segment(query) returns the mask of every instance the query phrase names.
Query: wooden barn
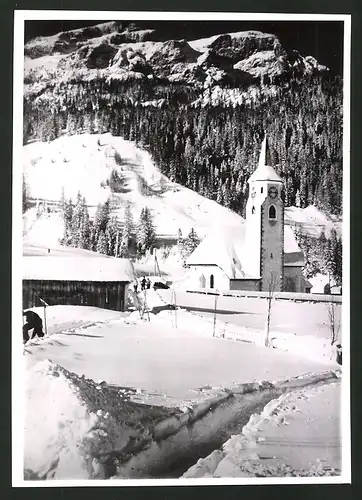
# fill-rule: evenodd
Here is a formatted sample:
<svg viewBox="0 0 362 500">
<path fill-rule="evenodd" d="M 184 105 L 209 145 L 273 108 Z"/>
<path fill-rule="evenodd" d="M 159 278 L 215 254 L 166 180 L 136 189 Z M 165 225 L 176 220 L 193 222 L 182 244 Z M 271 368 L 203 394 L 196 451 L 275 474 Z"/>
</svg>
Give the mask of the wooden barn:
<svg viewBox="0 0 362 500">
<path fill-rule="evenodd" d="M 23 309 L 40 306 L 42 298 L 48 305 L 76 305 L 93 306 L 108 309 L 123 311 L 125 310 L 127 300 L 128 286 L 135 278 L 133 266 L 129 260 L 109 257 L 93 252 L 85 250 L 63 247 L 51 249 L 28 245 L 23 248 Z"/>
</svg>

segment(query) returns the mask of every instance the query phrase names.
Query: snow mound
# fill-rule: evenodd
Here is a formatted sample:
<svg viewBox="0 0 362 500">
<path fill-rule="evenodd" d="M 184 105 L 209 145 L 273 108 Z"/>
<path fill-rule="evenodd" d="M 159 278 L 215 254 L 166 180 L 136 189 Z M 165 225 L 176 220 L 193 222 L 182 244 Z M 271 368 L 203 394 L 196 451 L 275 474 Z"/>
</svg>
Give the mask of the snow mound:
<svg viewBox="0 0 362 500">
<path fill-rule="evenodd" d="M 125 448 L 128 442 L 136 440 L 144 429 L 139 425 L 130 426 L 123 418 L 116 418 L 119 411 L 117 407 L 118 402 L 111 399 L 99 389 L 103 388 L 93 381 L 77 375 L 48 360 L 43 360 L 28 371 L 26 391 L 25 443 L 24 460 L 25 478 L 52 479 L 77 479 L 102 478 L 103 473 L 102 457 L 108 457 L 114 449 L 121 450 Z"/>
</svg>

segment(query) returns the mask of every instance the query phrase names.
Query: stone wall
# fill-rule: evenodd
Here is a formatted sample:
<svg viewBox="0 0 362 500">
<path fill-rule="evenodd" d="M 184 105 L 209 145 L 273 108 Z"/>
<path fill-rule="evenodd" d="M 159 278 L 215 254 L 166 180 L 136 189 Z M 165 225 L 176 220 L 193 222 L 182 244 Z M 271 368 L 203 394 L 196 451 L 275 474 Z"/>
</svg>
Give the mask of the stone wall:
<svg viewBox="0 0 362 500">
<path fill-rule="evenodd" d="M 254 279 L 256 280 L 242 280 L 232 279 L 234 280 L 230 280 L 230 290 L 235 290 L 256 291 L 260 291 L 260 287 L 261 283 L 260 280 Z"/>
<path fill-rule="evenodd" d="M 283 228 L 284 214 L 284 207 L 281 199 L 272 200 L 266 199 L 262 207 L 262 213 L 261 256 L 261 274 L 262 278 L 261 287 L 261 291 L 268 291 L 271 282 L 275 279 L 274 291 L 282 291 L 283 283 L 283 260 L 284 232 Z M 277 220 L 269 220 L 269 209 L 270 205 L 275 205 Z"/>
<path fill-rule="evenodd" d="M 297 266 L 286 266 L 284 269 L 283 291 L 288 292 L 305 293 L 305 281 L 302 275 L 302 268 Z"/>
</svg>

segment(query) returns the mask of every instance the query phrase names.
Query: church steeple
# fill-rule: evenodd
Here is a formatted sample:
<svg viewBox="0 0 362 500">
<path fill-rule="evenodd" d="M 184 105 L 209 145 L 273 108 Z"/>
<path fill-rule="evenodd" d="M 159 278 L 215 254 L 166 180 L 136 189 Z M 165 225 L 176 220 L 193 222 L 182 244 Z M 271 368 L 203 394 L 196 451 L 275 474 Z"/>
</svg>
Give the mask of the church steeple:
<svg viewBox="0 0 362 500">
<path fill-rule="evenodd" d="M 258 167 L 261 167 L 266 165 L 266 157 L 267 139 L 267 135 L 265 134 L 264 138 L 262 143 L 261 150 L 259 158 Z"/>
<path fill-rule="evenodd" d="M 282 179 L 276 172 L 273 167 L 266 165 L 267 148 L 268 144 L 267 143 L 267 138 L 266 133 L 262 143 L 259 159 L 258 165 L 257 167 L 251 176 L 248 181 L 249 185 L 256 181 L 266 181 L 282 183 Z"/>
<path fill-rule="evenodd" d="M 267 138 L 265 134 L 261 147 L 258 166 L 248 180 L 249 188 L 249 195 L 246 207 L 246 237 L 249 254 L 252 255 L 251 266 L 254 276 L 260 276 L 261 291 L 267 290 L 272 275 L 276 277 L 277 281 L 276 289 L 281 291 L 283 278 L 283 231 L 284 209 L 281 194 L 283 181 L 273 167 L 266 165 L 267 147 Z"/>
</svg>

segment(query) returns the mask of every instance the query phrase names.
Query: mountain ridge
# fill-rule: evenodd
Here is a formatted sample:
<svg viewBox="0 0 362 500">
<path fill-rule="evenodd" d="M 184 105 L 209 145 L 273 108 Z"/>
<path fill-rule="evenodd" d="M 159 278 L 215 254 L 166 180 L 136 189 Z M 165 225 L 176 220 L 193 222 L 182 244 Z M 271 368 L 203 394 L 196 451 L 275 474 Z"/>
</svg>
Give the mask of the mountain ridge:
<svg viewBox="0 0 362 500">
<path fill-rule="evenodd" d="M 174 81 L 202 86 L 207 78 L 209 67 L 219 72 L 218 80 L 230 84 L 233 80 L 250 83 L 267 77 L 272 80 L 285 74 L 314 75 L 328 73 L 329 69 L 320 64 L 311 56 L 304 57 L 297 51 L 288 51 L 282 47 L 276 35 L 251 30 L 231 33 L 223 33 L 204 38 L 187 41 L 183 39 L 162 41 L 158 39 L 156 30 L 128 30 L 119 32 L 119 23 L 109 22 L 68 32 L 63 32 L 47 37 L 38 37 L 27 42 L 24 48 L 25 60 L 25 78 L 37 77 L 42 67 L 46 70 L 46 60 L 40 61 L 40 68 L 33 62 L 45 56 L 56 56 L 59 60 L 53 69 L 53 79 L 67 71 L 83 69 L 102 71 L 102 76 L 116 78 L 159 78 Z M 269 52 L 269 57 L 256 58 L 255 54 Z M 29 65 L 27 59 L 32 59 Z"/>
</svg>

